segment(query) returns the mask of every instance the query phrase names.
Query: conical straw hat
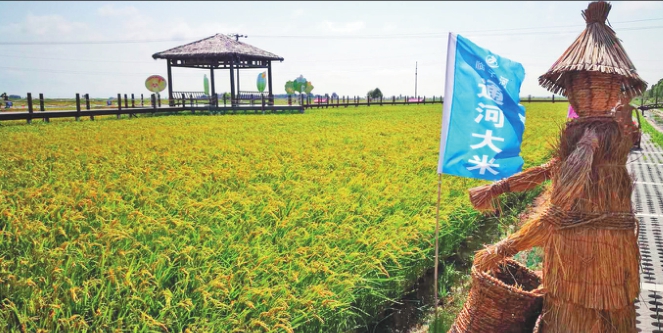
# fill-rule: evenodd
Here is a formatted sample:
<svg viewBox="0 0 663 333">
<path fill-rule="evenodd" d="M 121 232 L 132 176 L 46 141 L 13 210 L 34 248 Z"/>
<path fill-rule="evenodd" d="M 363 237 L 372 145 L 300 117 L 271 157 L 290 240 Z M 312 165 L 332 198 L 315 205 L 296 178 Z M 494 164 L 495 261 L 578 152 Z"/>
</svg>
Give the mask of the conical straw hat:
<svg viewBox="0 0 663 333">
<path fill-rule="evenodd" d="M 646 89 L 647 83 L 640 78 L 636 71 L 635 67 L 628 56 L 612 28 L 605 24 L 612 4 L 602 1 L 597 1 L 589 4 L 587 9 L 582 11 L 582 15 L 587 24 L 586 28 L 572 44 L 547 72 L 539 77 L 539 85 L 556 94 L 567 96 L 568 75 L 572 72 L 582 71 L 615 74 L 621 76 L 622 91 L 629 96 L 636 96 L 640 94 Z"/>
</svg>

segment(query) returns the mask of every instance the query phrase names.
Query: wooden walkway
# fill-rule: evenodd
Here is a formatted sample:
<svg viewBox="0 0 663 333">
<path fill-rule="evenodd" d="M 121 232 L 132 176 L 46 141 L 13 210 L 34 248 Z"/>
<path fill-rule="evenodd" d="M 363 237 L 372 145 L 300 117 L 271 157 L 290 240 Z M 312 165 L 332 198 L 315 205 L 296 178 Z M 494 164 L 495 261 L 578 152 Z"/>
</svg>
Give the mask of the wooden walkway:
<svg viewBox="0 0 663 333">
<path fill-rule="evenodd" d="M 123 115 L 128 115 L 131 117 L 140 114 L 176 113 L 184 111 L 197 112 L 206 112 L 214 114 L 236 114 L 259 113 L 304 113 L 304 108 L 298 105 L 288 106 L 247 106 L 243 105 L 232 107 L 190 106 L 177 106 L 173 107 L 169 106 L 152 107 L 118 108 L 97 109 L 50 111 L 30 111 L 8 112 L 0 112 L 0 121 L 17 120 L 25 120 L 29 123 L 34 119 L 43 119 L 47 121 L 51 118 L 74 118 L 78 121 L 80 117 L 90 117 L 93 121 L 95 116 L 111 115 L 115 115 L 119 118 Z"/>
</svg>

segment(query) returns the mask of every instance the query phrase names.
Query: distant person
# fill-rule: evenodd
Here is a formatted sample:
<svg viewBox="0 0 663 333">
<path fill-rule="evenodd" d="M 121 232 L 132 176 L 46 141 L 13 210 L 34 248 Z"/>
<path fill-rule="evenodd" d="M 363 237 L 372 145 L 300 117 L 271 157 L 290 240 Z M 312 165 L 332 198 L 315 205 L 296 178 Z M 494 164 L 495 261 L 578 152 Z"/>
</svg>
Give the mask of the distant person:
<svg viewBox="0 0 663 333">
<path fill-rule="evenodd" d="M 5 91 L 2 95 L 0 95 L 2 97 L 5 104 L 5 109 L 7 109 L 11 107 L 12 106 L 12 102 L 10 101 L 9 100 L 8 96 Z"/>
</svg>

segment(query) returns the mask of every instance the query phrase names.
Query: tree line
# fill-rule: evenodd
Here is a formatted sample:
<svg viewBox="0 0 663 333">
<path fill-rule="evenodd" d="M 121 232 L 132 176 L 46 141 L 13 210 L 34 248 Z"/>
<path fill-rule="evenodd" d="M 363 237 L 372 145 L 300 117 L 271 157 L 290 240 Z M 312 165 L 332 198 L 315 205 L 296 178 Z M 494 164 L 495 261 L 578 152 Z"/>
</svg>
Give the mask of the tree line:
<svg viewBox="0 0 663 333">
<path fill-rule="evenodd" d="M 648 89 L 644 92 L 643 96 L 647 101 L 651 101 L 658 104 L 659 100 L 663 102 L 663 78 L 656 83 L 651 85 L 650 85 L 649 89 Z"/>
</svg>

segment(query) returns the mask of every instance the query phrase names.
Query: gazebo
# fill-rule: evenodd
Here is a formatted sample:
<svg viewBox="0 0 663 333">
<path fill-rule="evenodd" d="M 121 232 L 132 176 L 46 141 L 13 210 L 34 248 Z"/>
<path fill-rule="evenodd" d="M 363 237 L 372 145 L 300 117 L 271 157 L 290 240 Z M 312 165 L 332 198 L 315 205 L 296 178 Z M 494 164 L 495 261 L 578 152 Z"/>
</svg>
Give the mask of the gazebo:
<svg viewBox="0 0 663 333">
<path fill-rule="evenodd" d="M 273 98 L 271 64 L 272 60 L 282 61 L 285 59 L 274 54 L 239 41 L 235 38 L 220 33 L 210 37 L 153 54 L 153 59 L 167 59 L 168 91 L 169 105 L 174 105 L 171 67 L 199 68 L 210 69 L 210 75 L 212 102 L 218 107 L 215 88 L 214 69 L 230 69 L 231 98 L 231 105 L 236 106 L 239 92 L 239 69 L 246 68 L 267 68 L 269 106 L 274 104 Z M 235 80 L 234 69 L 237 69 L 237 91 L 235 87 Z"/>
</svg>

